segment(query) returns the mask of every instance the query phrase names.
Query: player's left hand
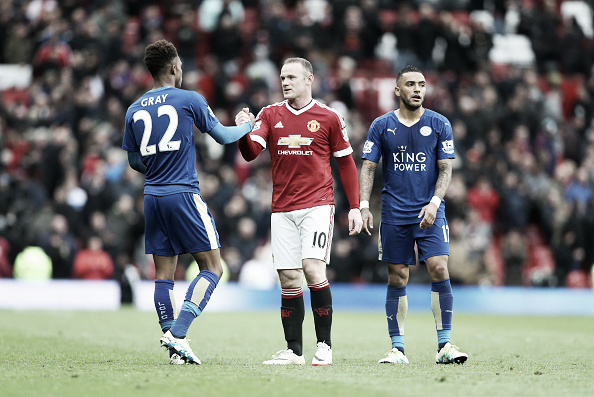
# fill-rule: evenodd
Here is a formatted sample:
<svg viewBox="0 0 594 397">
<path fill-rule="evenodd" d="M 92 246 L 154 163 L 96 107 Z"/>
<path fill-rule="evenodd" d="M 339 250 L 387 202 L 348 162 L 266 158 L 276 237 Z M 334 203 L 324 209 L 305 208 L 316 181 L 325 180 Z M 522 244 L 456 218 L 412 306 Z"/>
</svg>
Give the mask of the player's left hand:
<svg viewBox="0 0 594 397">
<path fill-rule="evenodd" d="M 418 218 L 424 217 L 423 218 L 420 224 L 420 228 L 423 229 L 429 228 L 433 225 L 436 215 L 437 211 L 437 207 L 433 203 L 429 203 L 421 209 Z"/>
<path fill-rule="evenodd" d="M 351 236 L 359 234 L 361 231 L 363 224 L 361 213 L 359 209 L 355 208 L 350 210 L 348 215 L 349 227 L 349 235 Z"/>
</svg>

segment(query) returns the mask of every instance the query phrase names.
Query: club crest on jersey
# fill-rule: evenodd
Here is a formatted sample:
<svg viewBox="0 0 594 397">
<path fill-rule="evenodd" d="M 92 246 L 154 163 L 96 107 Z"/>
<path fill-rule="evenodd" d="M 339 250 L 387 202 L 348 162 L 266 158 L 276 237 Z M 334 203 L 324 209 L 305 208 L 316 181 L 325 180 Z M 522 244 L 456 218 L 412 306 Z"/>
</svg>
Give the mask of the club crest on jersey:
<svg viewBox="0 0 594 397">
<path fill-rule="evenodd" d="M 319 130 L 320 128 L 320 124 L 319 122 L 315 120 L 312 120 L 308 122 L 307 127 L 310 132 L 315 132 Z"/>
<path fill-rule="evenodd" d="M 431 128 L 427 126 L 422 126 L 420 130 L 421 135 L 425 136 L 429 136 L 431 134 L 432 130 Z"/>
<path fill-rule="evenodd" d="M 289 137 L 280 137 L 278 141 L 278 145 L 287 145 L 289 149 L 290 148 L 300 148 L 302 144 L 303 145 L 309 145 L 313 142 L 314 138 L 301 137 L 301 135 L 289 135 Z"/>
</svg>

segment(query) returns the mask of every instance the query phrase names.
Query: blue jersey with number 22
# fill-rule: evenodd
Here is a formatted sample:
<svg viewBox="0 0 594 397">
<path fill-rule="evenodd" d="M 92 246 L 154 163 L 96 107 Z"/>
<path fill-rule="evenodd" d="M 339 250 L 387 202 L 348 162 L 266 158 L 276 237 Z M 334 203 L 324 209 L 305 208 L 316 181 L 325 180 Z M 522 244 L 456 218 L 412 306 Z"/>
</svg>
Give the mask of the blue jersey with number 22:
<svg viewBox="0 0 594 397">
<path fill-rule="evenodd" d="M 147 166 L 144 193 L 159 196 L 185 192 L 199 193 L 193 130 L 193 124 L 203 133 L 210 132 L 219 121 L 209 107 L 204 97 L 196 92 L 169 87 L 163 87 L 146 92 L 127 109 L 122 149 L 131 152 L 141 152 L 142 162 Z"/>
<path fill-rule="evenodd" d="M 382 193 L 382 207 L 381 222 L 393 225 L 402 225 L 418 223 L 420 210 L 429 203 L 434 193 L 438 175 L 437 161 L 455 157 L 452 129 L 447 118 L 436 112 L 426 109 L 420 119 L 410 127 L 401 123 L 393 111 L 379 117 L 371 124 L 364 147 L 362 158 L 377 163 L 383 158 L 383 169 L 384 187 Z M 443 201 L 437 213 L 437 218 L 445 218 Z"/>
</svg>

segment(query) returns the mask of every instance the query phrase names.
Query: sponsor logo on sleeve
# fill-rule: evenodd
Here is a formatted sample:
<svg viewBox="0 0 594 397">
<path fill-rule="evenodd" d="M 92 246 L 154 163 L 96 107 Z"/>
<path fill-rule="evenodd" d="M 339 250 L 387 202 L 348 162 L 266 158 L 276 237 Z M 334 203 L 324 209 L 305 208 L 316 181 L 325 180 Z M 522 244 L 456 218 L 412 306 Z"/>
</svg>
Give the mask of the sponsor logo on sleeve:
<svg viewBox="0 0 594 397">
<path fill-rule="evenodd" d="M 442 142 L 442 151 L 447 154 L 454 154 L 454 145 L 453 140 L 445 140 L 443 141 Z"/>
<path fill-rule="evenodd" d="M 260 127 L 262 122 L 261 120 L 257 120 L 252 130 L 253 131 L 258 130 Z"/>
<path fill-rule="evenodd" d="M 368 154 L 371 153 L 374 143 L 368 140 L 366 140 L 366 141 L 363 148 L 363 152 L 364 154 Z"/>
</svg>

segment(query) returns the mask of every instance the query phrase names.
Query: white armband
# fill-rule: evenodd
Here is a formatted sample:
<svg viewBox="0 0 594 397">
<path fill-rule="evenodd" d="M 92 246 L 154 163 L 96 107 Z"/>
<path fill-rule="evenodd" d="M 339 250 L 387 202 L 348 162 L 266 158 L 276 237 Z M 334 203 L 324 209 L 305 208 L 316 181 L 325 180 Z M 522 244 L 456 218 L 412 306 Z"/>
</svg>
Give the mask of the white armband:
<svg viewBox="0 0 594 397">
<path fill-rule="evenodd" d="M 369 201 L 365 200 L 362 200 L 360 203 L 360 207 L 358 208 L 363 209 L 369 209 Z"/>
<path fill-rule="evenodd" d="M 433 196 L 429 203 L 431 203 L 435 204 L 437 208 L 439 208 L 442 200 L 437 196 Z"/>
</svg>

